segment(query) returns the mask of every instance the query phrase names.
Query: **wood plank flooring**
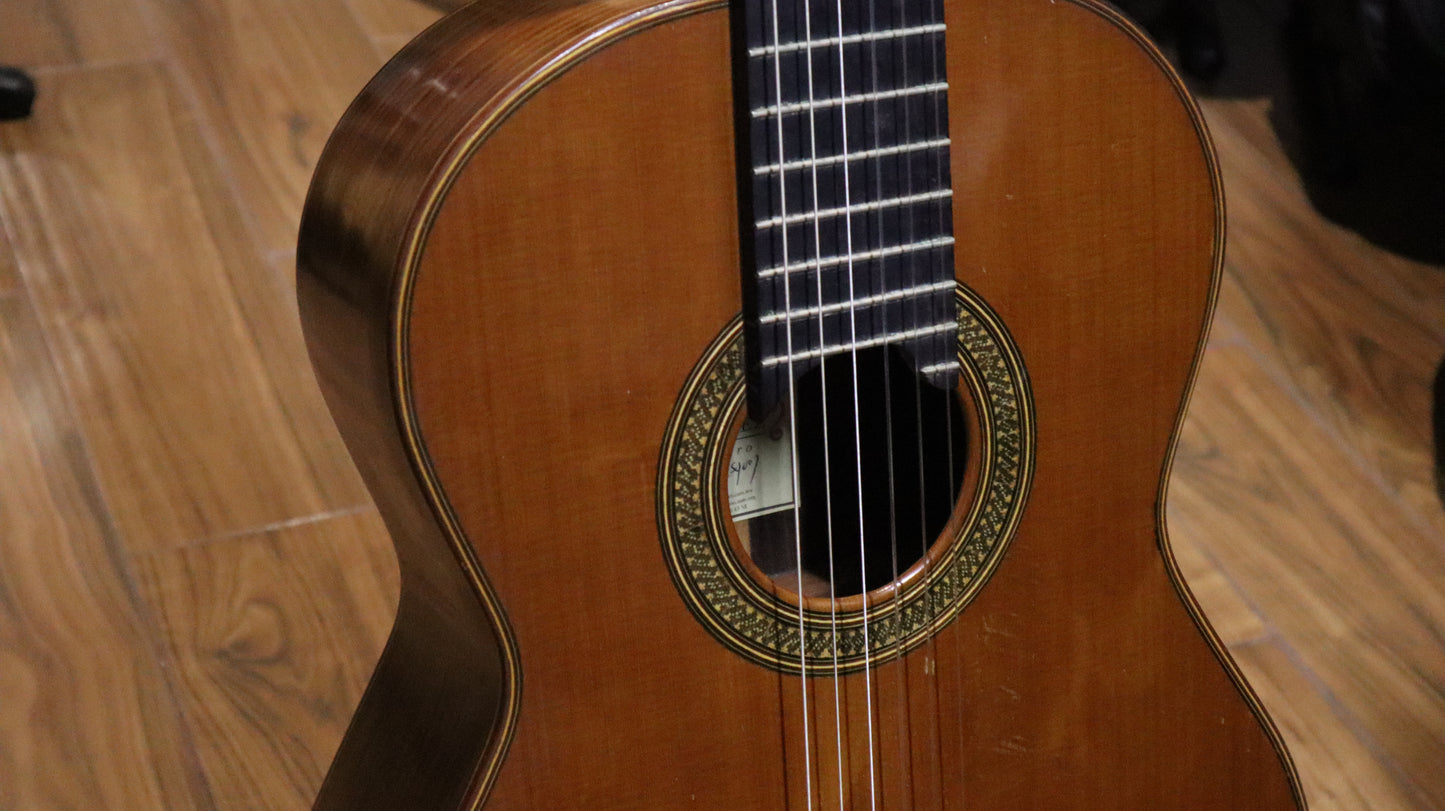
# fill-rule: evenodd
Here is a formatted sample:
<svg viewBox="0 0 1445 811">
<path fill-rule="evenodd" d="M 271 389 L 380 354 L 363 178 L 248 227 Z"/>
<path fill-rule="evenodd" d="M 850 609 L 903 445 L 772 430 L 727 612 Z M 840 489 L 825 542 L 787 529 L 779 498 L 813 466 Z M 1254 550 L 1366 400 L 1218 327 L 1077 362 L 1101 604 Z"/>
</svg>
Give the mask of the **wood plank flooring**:
<svg viewBox="0 0 1445 811">
<path fill-rule="evenodd" d="M 315 392 L 296 323 L 290 271 L 297 215 L 317 151 L 346 103 L 398 45 L 441 13 L 413 0 L 8 0 L 0 6 L 0 60 L 32 68 L 42 92 L 32 121 L 0 124 L 0 809 L 304 808 L 317 786 L 383 641 L 394 606 L 397 576 L 385 534 Z M 1432 383 L 1445 356 L 1445 270 L 1392 255 L 1316 214 L 1271 125 L 1271 100 L 1249 96 L 1204 102 L 1222 159 L 1230 210 L 1229 258 L 1219 312 L 1180 449 L 1169 499 L 1172 535 L 1191 585 L 1288 738 L 1314 809 L 1445 808 L 1445 528 L 1432 433 Z"/>
</svg>

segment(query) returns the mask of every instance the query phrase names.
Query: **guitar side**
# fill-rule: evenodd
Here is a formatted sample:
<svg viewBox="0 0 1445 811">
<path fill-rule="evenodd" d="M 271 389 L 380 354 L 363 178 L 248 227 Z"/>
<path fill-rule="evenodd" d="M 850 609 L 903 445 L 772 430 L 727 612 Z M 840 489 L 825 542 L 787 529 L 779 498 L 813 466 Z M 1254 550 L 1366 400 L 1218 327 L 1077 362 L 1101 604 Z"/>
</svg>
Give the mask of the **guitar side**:
<svg viewBox="0 0 1445 811">
<path fill-rule="evenodd" d="M 347 113 L 323 156 L 306 209 L 298 254 L 303 320 L 324 393 L 394 539 L 403 579 L 397 624 L 316 804 L 318 808 L 722 807 L 805 807 L 804 792 L 835 806 L 839 796 L 799 785 L 800 724 L 777 721 L 793 708 L 796 680 L 739 658 L 705 632 L 679 598 L 659 555 L 655 494 L 662 437 L 678 392 L 707 346 L 741 307 L 726 13 L 716 2 L 478 3 L 447 18 L 398 55 Z M 1013 545 L 974 603 L 923 648 L 879 670 L 879 688 L 932 712 L 938 722 L 880 736 L 880 750 L 925 753 L 881 778 L 885 796 L 911 807 L 1289 808 L 1304 804 L 1282 743 L 1183 586 L 1162 529 L 1164 479 L 1212 304 L 1223 244 L 1219 182 L 1199 115 L 1170 72 L 1123 21 L 1095 6 L 1065 2 L 953 2 L 948 17 L 958 279 L 993 305 L 1019 345 L 1034 392 L 1039 447 L 1034 489 Z M 861 687 L 849 676 L 834 754 L 845 777 L 859 768 Z"/>
</svg>

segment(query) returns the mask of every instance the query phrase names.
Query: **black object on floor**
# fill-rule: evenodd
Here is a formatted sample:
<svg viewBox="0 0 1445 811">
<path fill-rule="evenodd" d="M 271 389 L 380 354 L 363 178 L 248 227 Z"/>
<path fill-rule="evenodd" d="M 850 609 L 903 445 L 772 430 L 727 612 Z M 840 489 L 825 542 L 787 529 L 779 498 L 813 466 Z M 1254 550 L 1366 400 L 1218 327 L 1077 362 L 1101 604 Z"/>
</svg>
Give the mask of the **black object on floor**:
<svg viewBox="0 0 1445 811">
<path fill-rule="evenodd" d="M 34 81 L 24 72 L 16 68 L 0 67 L 0 120 L 24 119 L 30 115 L 36 94 Z"/>
<path fill-rule="evenodd" d="M 1445 0 L 1294 0 L 1284 39 L 1294 95 L 1297 101 L 1298 163 L 1311 201 L 1324 216 L 1357 232 L 1378 245 L 1419 261 L 1445 265 Z"/>
</svg>

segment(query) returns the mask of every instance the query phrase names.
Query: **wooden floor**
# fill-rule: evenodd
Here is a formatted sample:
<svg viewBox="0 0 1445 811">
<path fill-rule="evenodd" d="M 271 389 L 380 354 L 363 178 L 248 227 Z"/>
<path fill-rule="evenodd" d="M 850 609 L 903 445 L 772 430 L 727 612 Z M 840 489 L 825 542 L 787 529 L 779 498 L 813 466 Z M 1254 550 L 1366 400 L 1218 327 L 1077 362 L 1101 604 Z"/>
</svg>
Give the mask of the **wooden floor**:
<svg viewBox="0 0 1445 811">
<path fill-rule="evenodd" d="M 315 390 L 300 340 L 291 288 L 298 209 L 321 144 L 345 105 L 384 58 L 439 12 L 408 0 L 5 0 L 0 5 L 0 60 L 33 68 L 42 94 L 34 119 L 0 128 L 0 809 L 303 808 L 317 786 L 386 634 L 398 584 L 388 544 Z M 1173 536 L 1196 592 L 1287 736 L 1314 809 L 1445 808 L 1445 526 L 1431 432 L 1432 382 L 1445 354 L 1445 269 L 1412 263 L 1379 249 L 1314 213 L 1270 123 L 1271 100 L 1247 95 L 1205 104 L 1221 154 L 1230 206 L 1229 261 L 1218 314 L 1169 493 Z"/>
</svg>

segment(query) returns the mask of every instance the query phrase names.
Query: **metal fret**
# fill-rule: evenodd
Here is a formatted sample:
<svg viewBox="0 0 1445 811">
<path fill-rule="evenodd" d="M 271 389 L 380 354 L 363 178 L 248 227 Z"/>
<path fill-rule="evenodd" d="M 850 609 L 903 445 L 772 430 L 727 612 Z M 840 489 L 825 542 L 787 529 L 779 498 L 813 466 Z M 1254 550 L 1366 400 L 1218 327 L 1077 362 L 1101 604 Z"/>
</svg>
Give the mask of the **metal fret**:
<svg viewBox="0 0 1445 811">
<path fill-rule="evenodd" d="M 785 43 L 775 46 L 752 47 L 748 52 L 750 57 L 757 57 L 781 54 L 804 50 L 879 41 L 938 33 L 943 33 L 946 29 L 945 24 L 940 23 L 900 29 L 873 31 L 839 37 L 834 37 Z"/>
<path fill-rule="evenodd" d="M 798 379 L 834 351 L 907 343 L 906 363 L 944 389 L 958 372 L 950 366 L 954 341 L 941 323 L 951 311 L 954 280 L 952 189 L 943 6 L 920 3 L 874 4 L 859 0 L 840 0 L 824 14 L 792 0 L 741 0 L 743 15 L 735 20 L 746 80 L 738 85 L 746 110 L 738 122 L 741 159 L 754 171 L 741 190 L 749 215 L 743 240 L 750 273 L 743 306 L 750 328 L 748 345 L 752 405 L 766 411 Z M 761 362 L 786 355 L 791 347 L 794 363 Z"/>
<path fill-rule="evenodd" d="M 760 315 L 758 323 L 769 324 L 835 313 L 854 308 L 869 307 L 913 297 L 920 297 L 926 294 L 954 290 L 957 284 L 953 279 L 945 281 L 892 290 L 884 293 L 835 302 L 821 307 L 815 306 L 787 312 L 773 312 Z"/>
<path fill-rule="evenodd" d="M 856 262 L 904 254 L 950 247 L 955 243 L 952 235 L 882 248 L 855 252 L 850 255 L 840 255 L 782 265 L 759 270 L 755 276 L 760 279 L 789 274 L 799 270 L 820 269 Z"/>
<path fill-rule="evenodd" d="M 950 360 L 923 366 L 919 371 L 923 375 L 928 376 L 955 371 L 958 363 L 956 359 L 950 359 Z"/>
<path fill-rule="evenodd" d="M 777 355 L 764 357 L 761 362 L 764 369 L 790 363 L 854 351 L 875 346 L 904 341 L 957 331 L 959 326 L 955 320 L 912 329 L 888 333 L 857 341 L 849 341 L 794 353 L 790 355 Z"/>
<path fill-rule="evenodd" d="M 832 107 L 817 110 L 813 115 L 795 114 L 749 120 L 758 130 L 767 129 L 767 133 L 757 132 L 758 148 L 766 146 L 754 167 L 820 161 L 817 165 L 854 168 L 862 165 L 871 170 L 879 166 L 907 166 L 948 156 L 947 148 L 931 150 L 909 150 L 877 158 L 872 166 L 853 160 L 842 160 L 844 156 L 876 149 L 887 149 L 911 143 L 947 138 L 949 133 L 945 107 L 933 99 L 942 97 L 916 96 L 901 100 Z M 847 144 L 847 149 L 837 140 L 820 141 L 815 148 L 808 138 L 810 131 L 829 132 L 840 128 L 844 117 L 848 119 L 849 131 L 858 135 Z M 884 113 L 893 120 L 906 116 L 911 119 L 908 131 L 897 128 L 876 128 L 873 123 L 881 117 L 874 113 Z M 753 173 L 755 177 L 767 181 L 774 178 L 795 176 L 797 171 Z M 778 123 L 782 124 L 783 136 L 780 141 L 775 130 Z"/>
<path fill-rule="evenodd" d="M 871 149 L 840 155 L 830 155 L 812 159 L 795 160 L 779 164 L 771 163 L 754 167 L 754 175 L 773 174 L 803 168 L 819 168 L 840 163 L 899 155 L 911 152 L 948 147 L 951 143 L 949 138 L 940 138 L 923 141 Z"/>
<path fill-rule="evenodd" d="M 839 98 L 827 98 L 752 109 L 750 114 L 755 118 L 789 114 L 797 112 L 824 109 L 852 104 L 874 102 L 911 96 L 946 92 L 948 88 L 947 82 L 934 82 L 892 90 L 857 94 Z"/>
<path fill-rule="evenodd" d="M 804 212 L 786 217 L 775 217 L 756 222 L 757 229 L 771 228 L 786 224 L 794 224 L 819 219 L 929 202 L 951 197 L 952 189 L 943 189 L 929 192 L 881 200 L 875 200 L 847 206 Z"/>
</svg>

